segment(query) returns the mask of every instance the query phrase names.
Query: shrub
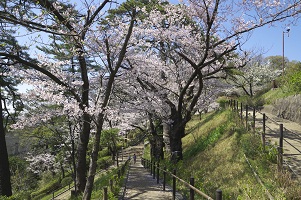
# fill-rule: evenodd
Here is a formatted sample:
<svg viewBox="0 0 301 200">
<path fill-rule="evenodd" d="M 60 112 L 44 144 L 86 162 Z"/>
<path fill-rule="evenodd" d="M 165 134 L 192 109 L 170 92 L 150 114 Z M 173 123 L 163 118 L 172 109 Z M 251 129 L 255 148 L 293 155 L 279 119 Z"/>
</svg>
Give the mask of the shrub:
<svg viewBox="0 0 301 200">
<path fill-rule="evenodd" d="M 60 180 L 58 179 L 54 179 L 51 181 L 42 188 L 37 191 L 31 193 L 31 197 L 34 199 L 37 199 L 51 193 L 52 192 L 60 188 L 61 187 Z M 38 197 L 40 197 L 38 198 L 37 197 Z"/>
<path fill-rule="evenodd" d="M 219 98 L 217 101 L 218 104 L 219 102 L 219 107 L 221 108 L 225 108 L 227 104 L 229 101 L 227 98 Z"/>
<path fill-rule="evenodd" d="M 16 193 L 9 197 L 4 196 L 0 196 L 0 200 L 18 200 L 22 199 L 23 200 L 31 200 L 30 195 L 30 191 L 24 191 Z"/>
<path fill-rule="evenodd" d="M 106 157 L 99 158 L 97 161 L 97 165 L 99 169 L 105 169 L 109 167 L 113 162 L 111 159 L 111 156 L 104 156 Z"/>
<path fill-rule="evenodd" d="M 99 150 L 98 157 L 99 158 L 104 157 L 110 155 L 108 148 L 107 147 L 105 148 L 100 151 Z"/>
<path fill-rule="evenodd" d="M 63 178 L 61 182 L 61 186 L 64 187 L 72 183 L 73 181 L 72 177 L 67 177 Z"/>
<path fill-rule="evenodd" d="M 241 138 L 241 145 L 246 156 L 250 158 L 254 158 L 258 156 L 260 152 L 261 147 L 260 147 L 261 145 L 259 137 L 255 136 L 257 135 L 247 134 L 243 134 Z"/>
<path fill-rule="evenodd" d="M 277 150 L 274 146 L 270 145 L 268 147 L 267 145 L 265 149 L 266 151 L 265 156 L 267 160 L 271 162 L 276 164 L 277 162 L 278 151 Z"/>
</svg>

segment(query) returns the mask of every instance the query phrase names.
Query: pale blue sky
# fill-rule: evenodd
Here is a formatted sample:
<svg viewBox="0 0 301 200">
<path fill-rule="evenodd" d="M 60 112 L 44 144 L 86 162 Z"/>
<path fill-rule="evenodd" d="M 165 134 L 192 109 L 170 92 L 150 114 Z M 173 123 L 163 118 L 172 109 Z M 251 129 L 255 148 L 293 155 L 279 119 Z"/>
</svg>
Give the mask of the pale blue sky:
<svg viewBox="0 0 301 200">
<path fill-rule="evenodd" d="M 245 45 L 245 48 L 251 48 L 264 49 L 264 57 L 278 55 L 282 56 L 283 40 L 283 33 L 286 29 L 286 27 L 282 25 L 278 25 L 277 27 L 262 27 L 254 31 L 251 37 Z M 301 61 L 301 22 L 300 20 L 299 25 L 291 26 L 290 27 L 289 37 L 285 32 L 284 37 L 284 47 L 285 51 L 284 55 L 291 61 L 294 60 Z"/>
</svg>

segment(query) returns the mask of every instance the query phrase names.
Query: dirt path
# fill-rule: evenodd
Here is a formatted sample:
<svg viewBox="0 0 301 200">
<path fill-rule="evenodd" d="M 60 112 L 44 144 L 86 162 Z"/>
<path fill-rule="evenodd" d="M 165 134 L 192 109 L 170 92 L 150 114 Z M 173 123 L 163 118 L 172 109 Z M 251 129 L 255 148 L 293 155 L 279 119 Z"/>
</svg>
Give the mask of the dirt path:
<svg viewBox="0 0 301 200">
<path fill-rule="evenodd" d="M 280 124 L 283 124 L 283 130 L 284 139 L 283 143 L 284 165 L 286 165 L 290 168 L 293 173 L 294 177 L 301 181 L 301 125 L 297 123 L 277 117 L 271 113 L 271 107 L 267 105 L 264 109 L 259 112 L 256 112 L 256 123 L 255 121 L 256 126 L 262 129 L 263 125 L 262 126 L 263 114 L 267 115 L 266 116 L 266 141 L 270 141 L 271 144 L 275 144 L 279 147 L 280 139 L 279 141 L 280 133 Z"/>
<path fill-rule="evenodd" d="M 130 166 L 129 173 L 128 181 L 126 185 L 126 191 L 125 195 L 124 200 L 136 200 L 167 200 L 172 199 L 172 192 L 170 188 L 166 188 L 166 191 L 163 191 L 163 187 L 162 184 L 157 184 L 156 179 L 153 179 L 153 178 L 150 174 L 141 164 L 141 160 L 138 158 L 136 163 L 134 165 L 133 161 Z"/>
</svg>

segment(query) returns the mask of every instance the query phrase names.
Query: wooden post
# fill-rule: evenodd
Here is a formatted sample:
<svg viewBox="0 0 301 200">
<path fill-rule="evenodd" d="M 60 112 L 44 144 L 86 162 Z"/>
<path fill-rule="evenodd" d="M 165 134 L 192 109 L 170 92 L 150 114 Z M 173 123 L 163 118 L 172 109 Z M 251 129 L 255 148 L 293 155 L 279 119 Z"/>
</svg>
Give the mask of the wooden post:
<svg viewBox="0 0 301 200">
<path fill-rule="evenodd" d="M 108 194 L 107 187 L 104 187 L 103 190 L 103 200 L 108 200 Z"/>
<path fill-rule="evenodd" d="M 266 116 L 264 112 L 263 115 L 263 125 L 262 140 L 263 149 L 265 152 L 265 135 L 266 129 L 265 128 L 266 120 Z"/>
<path fill-rule="evenodd" d="M 154 161 L 153 166 L 153 179 L 157 178 L 156 177 L 156 163 Z"/>
<path fill-rule="evenodd" d="M 279 147 L 283 148 L 283 136 L 284 138 L 283 133 L 283 124 L 280 124 L 280 128 L 279 126 L 280 130 L 280 134 L 279 141 Z"/>
<path fill-rule="evenodd" d="M 119 167 L 118 155 L 118 151 L 116 154 L 116 157 L 117 167 Z"/>
<path fill-rule="evenodd" d="M 190 188 L 190 200 L 194 200 L 194 190 Z M 190 179 L 190 185 L 193 186 L 194 186 L 194 179 L 192 176 Z"/>
<path fill-rule="evenodd" d="M 241 109 L 240 113 L 241 123 L 243 120 L 243 104 L 241 102 L 241 106 L 240 109 L 241 107 L 240 111 Z"/>
<path fill-rule="evenodd" d="M 172 199 L 175 200 L 176 194 L 176 178 L 174 176 L 176 176 L 176 169 L 173 170 L 173 175 L 174 175 L 172 181 L 173 179 L 173 188 L 172 195 Z"/>
<path fill-rule="evenodd" d="M 216 189 L 216 200 L 222 200 L 222 190 L 218 189 L 217 191 Z"/>
<path fill-rule="evenodd" d="M 255 113 L 256 113 L 255 107 L 253 107 L 253 130 L 255 134 L 255 123 L 256 117 Z"/>
<path fill-rule="evenodd" d="M 283 148 L 281 147 L 277 147 L 278 153 L 278 158 L 277 163 L 278 171 L 281 172 L 283 168 Z"/>
<path fill-rule="evenodd" d="M 277 148 L 278 152 L 278 171 L 282 171 L 283 167 L 283 136 L 284 138 L 283 133 L 283 124 L 280 124 L 280 132 L 279 143 L 279 147 Z"/>
<path fill-rule="evenodd" d="M 248 105 L 246 105 L 246 121 L 245 119 L 246 124 L 246 128 L 248 131 Z"/>
<path fill-rule="evenodd" d="M 163 191 L 165 191 L 166 179 L 166 167 L 164 167 L 163 176 Z"/>
<path fill-rule="evenodd" d="M 156 172 L 157 178 L 157 184 L 159 184 L 159 162 L 157 162 L 157 174 Z"/>
</svg>

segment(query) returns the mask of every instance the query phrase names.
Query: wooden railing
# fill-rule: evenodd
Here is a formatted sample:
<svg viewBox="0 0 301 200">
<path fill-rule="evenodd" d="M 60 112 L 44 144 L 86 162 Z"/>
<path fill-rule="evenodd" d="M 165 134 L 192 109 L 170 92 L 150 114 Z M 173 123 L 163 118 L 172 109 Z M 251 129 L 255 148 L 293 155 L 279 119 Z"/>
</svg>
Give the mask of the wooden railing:
<svg viewBox="0 0 301 200">
<path fill-rule="evenodd" d="M 299 144 L 301 145 L 301 138 L 300 134 L 294 132 L 285 128 L 284 128 L 283 124 L 273 120 L 272 119 L 267 117 L 265 113 L 260 112 L 259 110 L 254 107 L 253 107 L 246 105 L 245 106 L 241 103 L 240 103 L 236 100 L 229 100 L 228 104 L 233 110 L 234 111 L 239 113 L 241 121 L 247 129 L 252 129 L 254 133 L 256 133 L 256 123 L 262 124 L 262 128 L 261 126 L 262 131 L 257 131 L 257 132 L 261 134 L 261 139 L 263 148 L 264 150 L 267 142 L 266 140 L 266 136 L 272 136 L 279 139 L 279 143 L 277 147 L 278 154 L 277 159 L 278 171 L 282 171 L 283 169 L 284 160 L 283 157 L 286 156 L 301 156 L 301 149 L 297 147 L 284 137 L 284 130 L 287 136 L 288 132 L 289 133 L 299 140 Z M 291 148 L 298 153 L 291 154 L 285 153 L 283 148 L 284 142 Z M 279 130 L 275 132 L 270 127 L 266 125 L 267 120 L 268 120 L 275 124 L 279 126 Z M 256 114 L 258 113 L 262 115 L 262 119 L 256 119 Z M 269 129 L 271 133 L 267 134 L 267 129 Z"/>
<path fill-rule="evenodd" d="M 190 195 L 189 200 L 194 200 L 195 196 L 195 194 L 197 194 L 209 200 L 214 200 L 214 199 L 198 189 L 194 186 L 194 177 L 190 178 L 190 182 L 189 183 L 185 181 L 176 175 L 176 171 L 174 168 L 173 172 L 169 172 L 166 168 L 166 167 L 161 168 L 159 164 L 159 162 L 152 162 L 149 160 L 142 158 L 141 163 L 146 169 L 150 170 L 150 172 L 153 177 L 153 179 L 156 179 L 158 184 L 159 184 L 160 180 L 160 174 L 162 178 L 163 187 L 163 191 L 165 191 L 166 187 L 166 176 L 169 175 L 172 180 L 172 196 L 173 200 L 177 199 L 176 198 L 177 188 L 177 181 L 183 183 L 186 187 L 190 189 Z M 216 189 L 216 194 L 215 199 L 218 200 L 222 200 L 222 192 L 219 188 L 217 191 Z"/>
</svg>

